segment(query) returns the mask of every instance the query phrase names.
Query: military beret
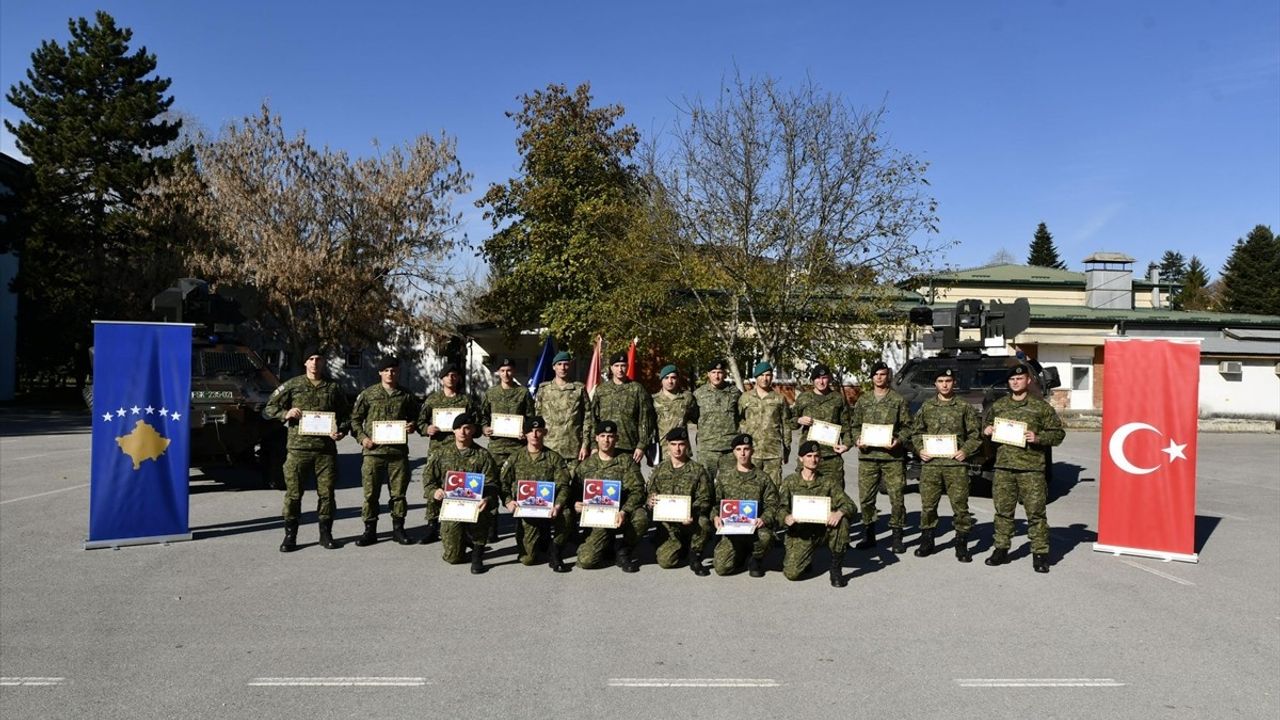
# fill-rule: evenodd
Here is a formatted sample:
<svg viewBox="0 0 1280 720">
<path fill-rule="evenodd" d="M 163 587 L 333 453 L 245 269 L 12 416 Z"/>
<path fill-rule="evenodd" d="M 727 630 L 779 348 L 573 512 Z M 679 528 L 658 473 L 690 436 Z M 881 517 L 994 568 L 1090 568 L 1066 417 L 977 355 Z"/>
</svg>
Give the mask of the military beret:
<svg viewBox="0 0 1280 720">
<path fill-rule="evenodd" d="M 523 431 L 526 433 L 530 432 L 535 429 L 546 429 L 546 420 L 541 416 L 535 416 L 531 417 L 526 417 L 523 424 Z"/>
<path fill-rule="evenodd" d="M 888 365 L 882 361 L 878 361 L 873 364 L 870 370 L 870 374 L 873 375 L 878 372 L 882 370 L 889 370 Z"/>
<path fill-rule="evenodd" d="M 767 372 L 773 372 L 773 365 L 767 361 L 762 360 L 756 363 L 753 369 L 753 376 L 757 377 Z"/>
<path fill-rule="evenodd" d="M 661 379 L 665 378 L 669 375 L 678 374 L 678 368 L 673 364 L 669 364 L 662 367 L 657 376 Z"/>
<path fill-rule="evenodd" d="M 328 353 L 326 347 L 320 344 L 313 343 L 304 347 L 302 358 L 305 360 L 313 356 L 326 357 Z"/>
<path fill-rule="evenodd" d="M 712 362 L 708 368 L 708 371 L 715 370 L 727 371 L 728 367 L 727 363 L 723 360 L 717 360 Z"/>
<path fill-rule="evenodd" d="M 953 369 L 949 368 L 944 369 L 940 370 L 935 374 L 935 380 L 943 378 L 954 378 L 955 376 Z"/>
<path fill-rule="evenodd" d="M 476 425 L 475 419 L 471 414 L 463 413 L 455 417 L 453 422 L 452 429 L 456 430 L 466 425 Z"/>
<path fill-rule="evenodd" d="M 815 380 L 824 376 L 831 377 L 831 370 L 824 364 L 819 363 L 811 368 L 810 373 L 810 380 Z"/>
<path fill-rule="evenodd" d="M 617 434 L 618 430 L 616 422 L 608 420 L 603 420 L 596 423 L 595 432 L 596 435 L 605 434 Z"/>
<path fill-rule="evenodd" d="M 620 352 L 612 355 L 609 361 L 610 365 L 621 363 L 628 363 L 627 354 L 624 352 Z"/>
<path fill-rule="evenodd" d="M 380 372 L 389 368 L 399 367 L 401 363 L 398 357 L 394 356 L 384 356 L 377 362 L 376 369 Z"/>
<path fill-rule="evenodd" d="M 677 426 L 668 431 L 664 438 L 666 442 L 674 442 L 678 441 L 689 442 L 689 437 L 688 432 L 686 428 Z"/>
<path fill-rule="evenodd" d="M 753 439 L 750 434 L 740 433 L 733 438 L 730 445 L 735 448 L 739 446 L 744 446 L 753 447 Z"/>
<path fill-rule="evenodd" d="M 563 362 L 572 362 L 572 357 L 569 353 L 564 351 L 559 351 L 561 352 L 557 352 L 553 359 L 552 364 Z"/>
<path fill-rule="evenodd" d="M 812 440 L 806 440 L 800 444 L 797 454 L 797 457 L 801 457 L 813 453 L 818 453 L 820 450 L 819 443 Z"/>
<path fill-rule="evenodd" d="M 495 369 L 500 369 L 504 367 L 510 367 L 514 368 L 515 364 L 513 360 L 509 357 L 504 357 L 500 358 L 495 366 L 494 364 Z"/>
<path fill-rule="evenodd" d="M 451 373 L 456 373 L 461 375 L 461 371 L 459 367 L 456 363 L 446 363 L 440 370 L 438 374 L 438 378 L 442 378 Z"/>
<path fill-rule="evenodd" d="M 1008 375 L 1009 379 L 1015 376 L 1029 376 L 1030 373 L 1025 365 L 1019 364 L 1010 368 Z"/>
</svg>

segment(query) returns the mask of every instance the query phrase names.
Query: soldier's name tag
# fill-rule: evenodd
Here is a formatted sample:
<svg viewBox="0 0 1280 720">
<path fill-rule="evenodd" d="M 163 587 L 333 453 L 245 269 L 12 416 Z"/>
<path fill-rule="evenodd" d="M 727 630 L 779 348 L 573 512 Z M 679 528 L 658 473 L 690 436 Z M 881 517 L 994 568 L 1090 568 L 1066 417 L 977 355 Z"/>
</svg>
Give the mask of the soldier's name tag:
<svg viewBox="0 0 1280 720">
<path fill-rule="evenodd" d="M 655 503 L 653 509 L 653 521 L 665 522 L 684 523 L 692 520 L 691 511 L 691 496 L 685 495 L 666 495 L 660 494 L 655 496 Z"/>
<path fill-rule="evenodd" d="M 923 448 L 922 449 L 924 453 L 933 457 L 937 457 L 952 458 L 958 451 L 956 434 L 947 434 L 945 435 L 922 435 Z"/>
<path fill-rule="evenodd" d="M 807 435 L 808 439 L 815 442 L 829 446 L 834 446 L 838 444 L 840 436 L 841 429 L 840 425 L 818 420 L 813 420 Z"/>
<path fill-rule="evenodd" d="M 482 501 L 462 498 L 450 498 L 446 497 L 442 502 L 440 513 L 440 520 L 467 523 L 477 523 L 480 511 L 480 506 Z"/>
<path fill-rule="evenodd" d="M 1020 447 L 1025 447 L 1027 426 L 1025 422 L 1004 418 L 996 417 L 993 422 L 993 433 L 991 437 L 994 442 Z"/>
<path fill-rule="evenodd" d="M 465 408 L 458 407 L 456 408 L 435 408 L 432 412 L 432 424 L 438 427 L 441 431 L 448 432 L 452 431 L 454 420 L 460 415 L 465 414 Z"/>
<path fill-rule="evenodd" d="M 792 495 L 791 515 L 794 521 L 801 523 L 808 523 L 827 524 L 830 513 L 830 497 L 820 496 Z"/>
<path fill-rule="evenodd" d="M 620 517 L 618 509 L 613 506 L 583 504 L 579 523 L 580 527 L 615 529 L 620 525 Z"/>
<path fill-rule="evenodd" d="M 376 444 L 398 445 L 407 443 L 407 421 L 373 421 L 371 439 Z"/>
<path fill-rule="evenodd" d="M 880 424 L 863 424 L 861 431 L 861 438 L 863 445 L 873 447 L 879 447 L 888 448 L 892 446 L 893 440 L 893 426 Z"/>
<path fill-rule="evenodd" d="M 491 419 L 491 426 L 493 430 L 493 436 L 503 438 L 520 439 L 523 434 L 523 426 L 524 420 L 523 416 L 515 414 L 509 414 L 493 413 Z"/>
<path fill-rule="evenodd" d="M 327 437 L 336 432 L 336 416 L 335 412 L 311 411 L 304 411 L 299 421 L 298 430 L 299 434 L 310 436 L 322 436 Z"/>
</svg>

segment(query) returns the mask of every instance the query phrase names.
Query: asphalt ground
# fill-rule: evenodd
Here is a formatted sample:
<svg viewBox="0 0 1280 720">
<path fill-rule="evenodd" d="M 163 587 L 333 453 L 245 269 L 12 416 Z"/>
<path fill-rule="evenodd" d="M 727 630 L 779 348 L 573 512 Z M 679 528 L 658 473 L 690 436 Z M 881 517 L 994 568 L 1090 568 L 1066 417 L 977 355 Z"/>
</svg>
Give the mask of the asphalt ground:
<svg viewBox="0 0 1280 720">
<path fill-rule="evenodd" d="M 48 416 L 5 412 L 0 418 L 0 715 L 6 718 L 258 718 L 541 717 L 1198 718 L 1275 718 L 1280 712 L 1280 462 L 1280 435 L 1200 435 L 1196 565 L 1094 553 L 1100 435 L 1073 431 L 1057 453 L 1051 492 L 1052 573 L 1033 573 L 1021 522 L 1011 564 L 994 568 L 981 564 L 991 545 L 991 500 L 975 497 L 977 555 L 970 565 L 954 561 L 946 499 L 940 552 L 927 558 L 850 550 L 845 560 L 848 588 L 829 587 L 822 552 L 813 578 L 793 583 L 783 579 L 776 549 L 766 578 L 695 576 L 685 568 L 659 570 L 646 543 L 640 573 L 576 569 L 564 575 L 516 563 L 509 516 L 484 576 L 441 562 L 439 545 L 347 547 L 331 552 L 315 545 L 314 494 L 308 491 L 298 553 L 279 554 L 281 494 L 231 474 L 217 481 L 192 472 L 192 542 L 82 551 L 88 520 L 89 424 L 78 415 Z M 350 540 L 360 533 L 358 459 L 354 442 L 343 441 L 336 535 Z M 416 477 L 410 488 L 410 529 L 420 532 L 423 500 Z M 919 497 L 908 494 L 908 542 L 915 547 Z"/>
</svg>

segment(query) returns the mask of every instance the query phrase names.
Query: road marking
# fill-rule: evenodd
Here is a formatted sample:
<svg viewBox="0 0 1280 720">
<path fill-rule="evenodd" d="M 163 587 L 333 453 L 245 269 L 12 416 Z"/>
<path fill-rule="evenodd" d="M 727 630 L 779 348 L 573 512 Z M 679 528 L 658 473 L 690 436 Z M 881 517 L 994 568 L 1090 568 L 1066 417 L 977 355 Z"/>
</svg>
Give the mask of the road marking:
<svg viewBox="0 0 1280 720">
<path fill-rule="evenodd" d="M 1146 566 L 1131 560 L 1120 558 L 1120 562 L 1143 571 L 1147 572 L 1162 578 L 1168 580 L 1181 584 L 1194 587 L 1195 583 Z"/>
<path fill-rule="evenodd" d="M 425 678 L 419 677 L 258 677 L 248 682 L 247 686 L 264 687 L 420 687 L 430 684 Z"/>
<path fill-rule="evenodd" d="M 65 677 L 0 677 L 0 686 L 54 686 L 62 684 L 66 679 Z"/>
<path fill-rule="evenodd" d="M 1004 688 L 1008 687 L 1021 688 L 1056 687 L 1124 687 L 1126 683 L 1119 682 L 1111 678 L 991 678 L 976 678 L 968 679 L 963 678 L 954 680 L 960 687 L 973 688 Z"/>
<path fill-rule="evenodd" d="M 87 453 L 91 451 L 91 448 L 81 448 L 77 449 L 60 450 L 12 458 L 8 458 L 9 461 L 19 461 L 47 457 L 53 455 L 72 453 Z"/>
<path fill-rule="evenodd" d="M 738 688 L 749 687 L 780 687 L 781 683 L 774 679 L 705 678 L 613 678 L 608 680 L 608 687 L 668 687 L 672 688 L 701 687 L 715 688 L 720 687 L 734 687 Z"/>
<path fill-rule="evenodd" d="M 26 500 L 33 499 L 45 496 L 88 487 L 90 483 L 84 483 L 79 485 L 48 491 L 26 496 L 0 501 L 0 505 Z"/>
</svg>

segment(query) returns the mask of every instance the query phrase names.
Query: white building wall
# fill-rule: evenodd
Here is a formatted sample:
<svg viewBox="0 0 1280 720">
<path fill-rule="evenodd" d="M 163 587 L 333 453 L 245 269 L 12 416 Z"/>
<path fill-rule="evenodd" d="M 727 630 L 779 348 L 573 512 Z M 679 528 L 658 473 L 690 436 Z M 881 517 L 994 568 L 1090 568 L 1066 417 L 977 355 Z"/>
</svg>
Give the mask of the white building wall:
<svg viewBox="0 0 1280 720">
<path fill-rule="evenodd" d="M 1224 374 L 1219 371 L 1219 358 L 1202 356 L 1200 370 L 1200 413 L 1202 417 L 1212 415 L 1262 417 L 1280 419 L 1280 377 L 1277 373 L 1277 362 L 1273 359 L 1251 359 L 1239 360 L 1243 371 L 1239 374 Z"/>
</svg>

